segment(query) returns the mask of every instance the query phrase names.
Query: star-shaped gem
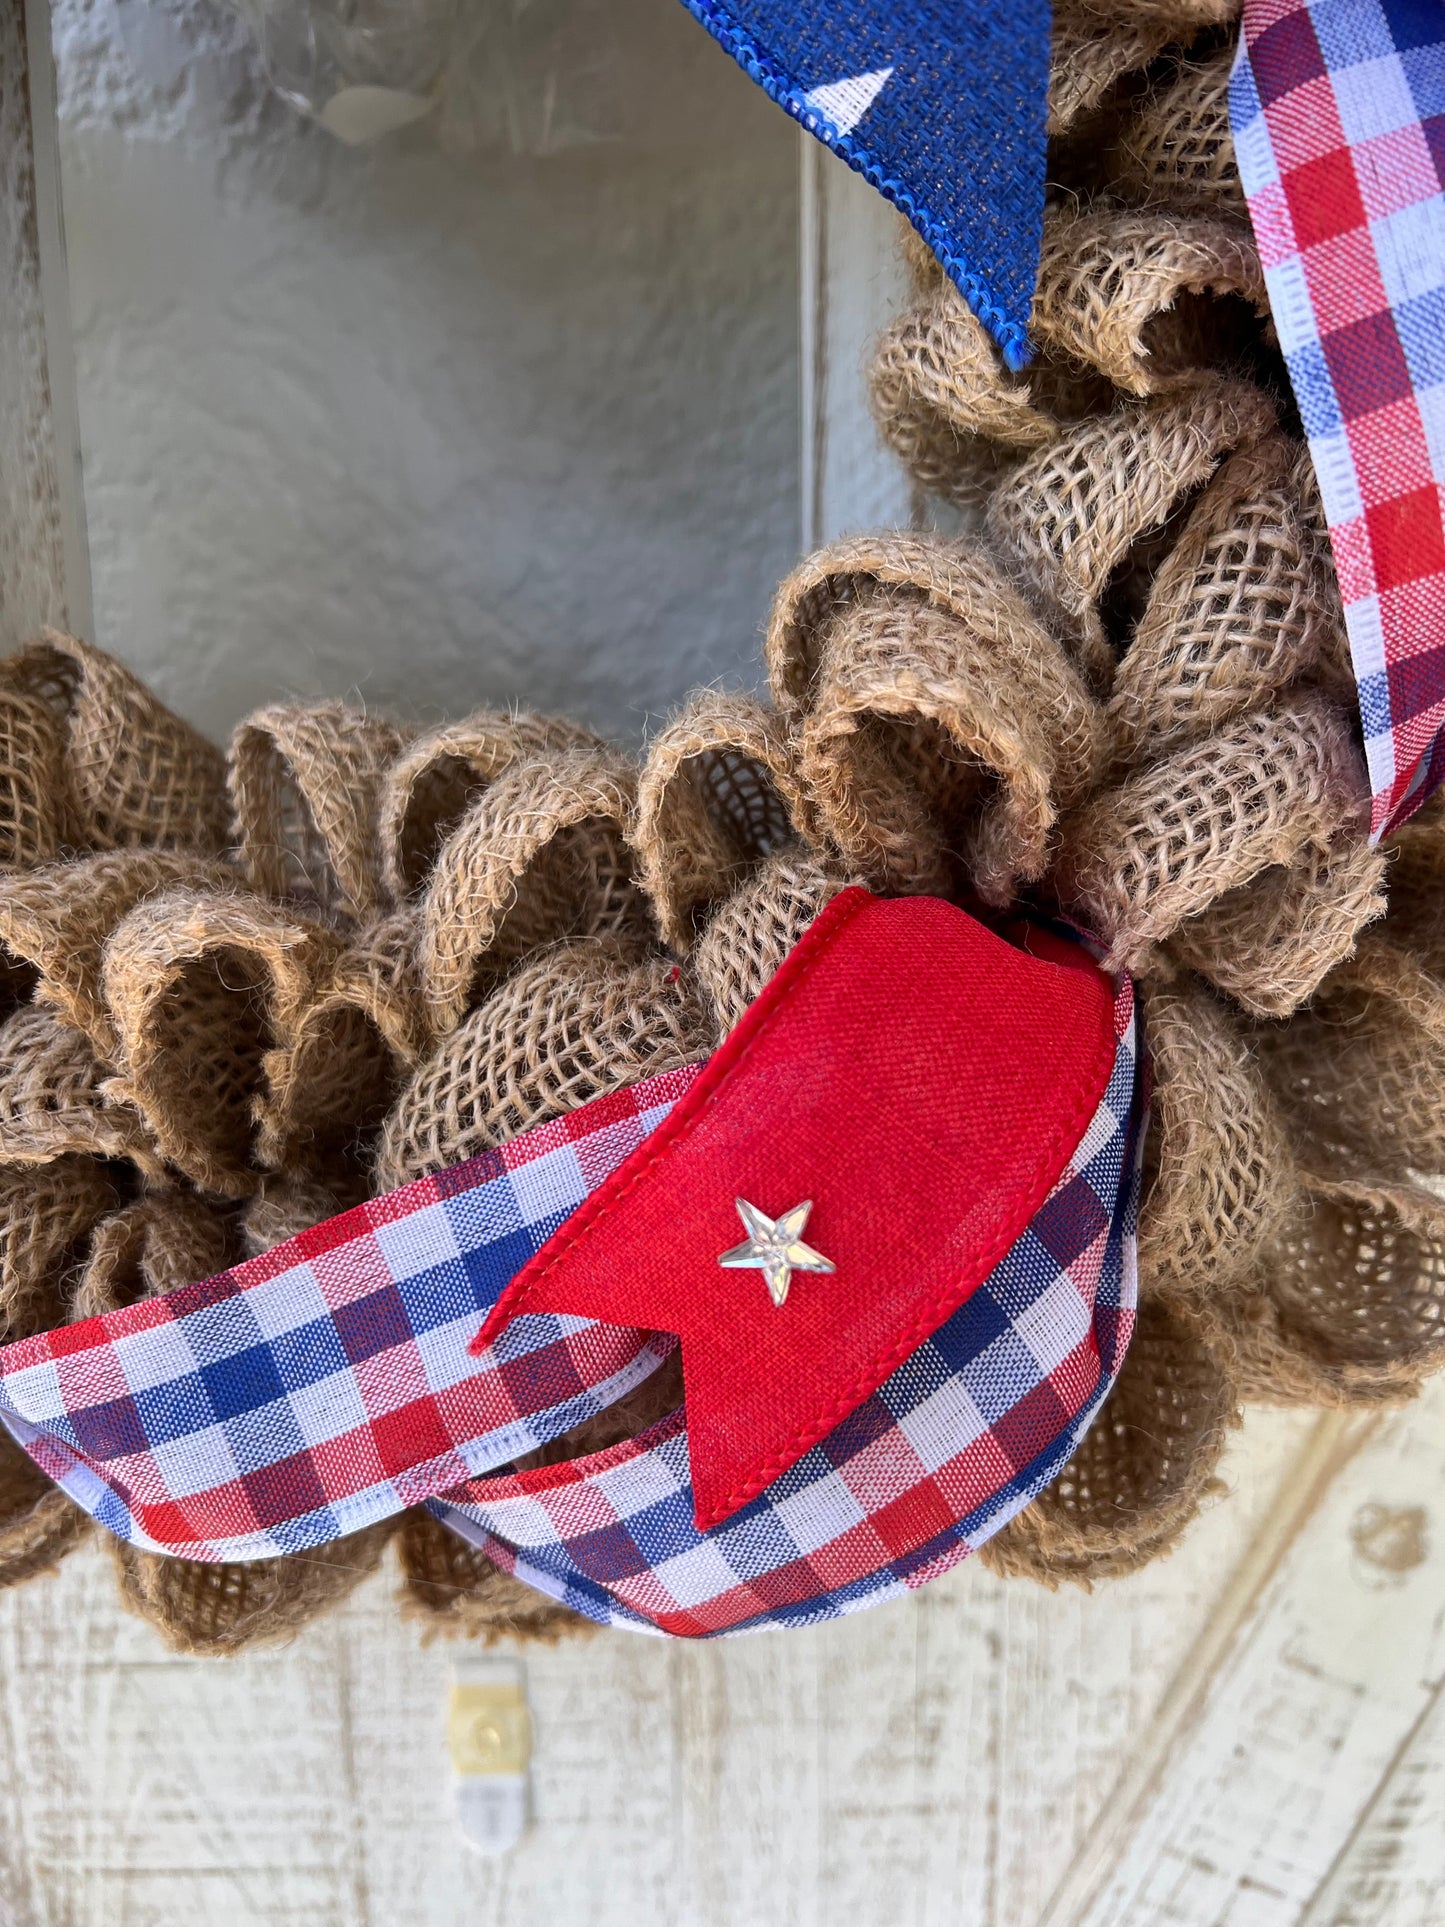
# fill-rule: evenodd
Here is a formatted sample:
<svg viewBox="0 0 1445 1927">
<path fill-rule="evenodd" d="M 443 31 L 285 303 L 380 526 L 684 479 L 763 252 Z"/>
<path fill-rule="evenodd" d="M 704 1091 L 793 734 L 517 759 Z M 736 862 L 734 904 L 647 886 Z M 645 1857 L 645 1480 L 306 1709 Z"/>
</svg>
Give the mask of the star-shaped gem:
<svg viewBox="0 0 1445 1927">
<path fill-rule="evenodd" d="M 735 1206 L 749 1236 L 747 1241 L 720 1254 L 718 1264 L 725 1268 L 758 1268 L 763 1271 L 774 1305 L 781 1307 L 787 1298 L 793 1270 L 833 1273 L 835 1269 L 833 1262 L 801 1240 L 812 1207 L 811 1199 L 798 1204 L 774 1220 L 747 1201 L 737 1197 Z"/>
</svg>

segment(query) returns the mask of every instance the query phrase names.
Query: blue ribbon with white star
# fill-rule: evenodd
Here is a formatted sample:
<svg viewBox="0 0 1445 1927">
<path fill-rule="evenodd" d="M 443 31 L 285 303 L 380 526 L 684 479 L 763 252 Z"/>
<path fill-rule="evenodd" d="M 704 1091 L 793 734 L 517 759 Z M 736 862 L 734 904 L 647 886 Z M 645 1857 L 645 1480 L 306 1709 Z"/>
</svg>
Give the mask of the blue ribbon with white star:
<svg viewBox="0 0 1445 1927">
<path fill-rule="evenodd" d="M 683 0 L 692 13 L 765 91 L 906 214 L 1016 370 L 1029 358 L 1027 328 L 1040 252 L 1044 203 L 1047 93 L 1051 27 L 1050 0 L 969 0 L 965 5 L 918 0 Z"/>
</svg>

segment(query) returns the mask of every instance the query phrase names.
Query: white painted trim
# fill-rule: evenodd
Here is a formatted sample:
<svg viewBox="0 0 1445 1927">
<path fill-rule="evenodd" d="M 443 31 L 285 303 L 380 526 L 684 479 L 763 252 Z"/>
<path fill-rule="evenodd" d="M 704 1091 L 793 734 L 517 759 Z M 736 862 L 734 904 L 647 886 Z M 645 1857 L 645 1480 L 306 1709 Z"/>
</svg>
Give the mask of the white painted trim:
<svg viewBox="0 0 1445 1927">
<path fill-rule="evenodd" d="M 821 472 L 819 440 L 826 424 L 822 401 L 824 317 L 821 312 L 826 292 L 825 230 L 818 167 L 819 143 L 805 134 L 799 140 L 800 188 L 799 218 L 800 274 L 800 375 L 802 402 L 800 413 L 801 443 L 800 450 L 801 522 L 803 549 L 810 550 L 819 545 Z"/>
<path fill-rule="evenodd" d="M 800 132 L 801 199 L 802 520 L 805 548 L 813 549 L 852 529 L 908 525 L 914 517 L 911 490 L 905 474 L 879 440 L 868 409 L 864 369 L 871 342 L 906 295 L 906 280 L 897 250 L 898 217 L 881 195 L 812 137 Z"/>
<path fill-rule="evenodd" d="M 95 639 L 79 422 L 60 174 L 59 131 L 49 0 L 24 0 L 39 274 L 67 614 L 71 632 L 85 639 Z"/>
</svg>

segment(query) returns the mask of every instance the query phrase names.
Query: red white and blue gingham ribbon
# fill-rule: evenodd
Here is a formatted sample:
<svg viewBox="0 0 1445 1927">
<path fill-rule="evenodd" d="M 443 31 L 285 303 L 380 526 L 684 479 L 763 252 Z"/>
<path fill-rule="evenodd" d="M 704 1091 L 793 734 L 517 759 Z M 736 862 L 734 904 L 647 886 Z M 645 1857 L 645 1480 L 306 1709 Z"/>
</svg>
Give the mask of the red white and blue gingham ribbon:
<svg viewBox="0 0 1445 1927">
<path fill-rule="evenodd" d="M 1038 1215 L 981 1287 L 846 1420 L 739 1513 L 702 1533 L 694 1523 L 684 1412 L 594 1459 L 474 1481 L 430 1507 L 519 1578 L 602 1623 L 677 1636 L 709 1637 L 836 1618 L 909 1593 L 957 1564 L 1034 1498 L 1070 1458 L 1117 1377 L 1133 1327 L 1137 1287 L 1136 1228 L 1143 1112 L 1134 997 L 1126 981 L 1115 1002 L 1116 1061 L 1101 1103 Z"/>
<path fill-rule="evenodd" d="M 530 1583 L 609 1623 L 698 1636 L 832 1617 L 916 1587 L 961 1558 L 1022 1507 L 1064 1464 L 1116 1376 L 1132 1327 L 1142 1101 L 1132 988 L 1125 981 L 1115 1001 L 1116 1059 L 1104 1098 L 1042 1210 L 981 1288 L 852 1415 L 738 1515 L 702 1534 L 694 1526 L 683 1413 L 625 1446 L 560 1466 L 516 1474 L 508 1463 L 612 1404 L 670 1353 L 671 1338 L 562 1316 L 520 1316 L 480 1359 L 466 1348 L 509 1278 L 666 1115 L 697 1074 L 697 1066 L 641 1083 L 450 1170 L 373 1201 L 216 1278 L 0 1349 L 0 1415 L 39 1466 L 105 1527 L 137 1546 L 201 1560 L 258 1558 L 315 1546 L 422 1501 Z"/>
<path fill-rule="evenodd" d="M 1235 148 L 1277 329 L 1318 477 L 1338 573 L 1358 686 L 1373 800 L 1371 829 L 1376 840 L 1411 815 L 1445 776 L 1445 287 L 1445 9 L 1440 0 L 1247 0 L 1230 99 Z"/>
<path fill-rule="evenodd" d="M 258 1559 L 313 1547 L 380 1520 L 538 1447 L 606 1408 L 643 1380 L 673 1350 L 673 1339 L 564 1316 L 519 1317 L 479 1359 L 466 1349 L 502 1288 L 548 1237 L 663 1119 L 697 1074 L 696 1066 L 648 1080 L 529 1132 L 501 1147 L 370 1201 L 213 1278 L 0 1348 L 0 1417 L 42 1470 L 112 1533 L 142 1548 L 205 1561 Z"/>
</svg>

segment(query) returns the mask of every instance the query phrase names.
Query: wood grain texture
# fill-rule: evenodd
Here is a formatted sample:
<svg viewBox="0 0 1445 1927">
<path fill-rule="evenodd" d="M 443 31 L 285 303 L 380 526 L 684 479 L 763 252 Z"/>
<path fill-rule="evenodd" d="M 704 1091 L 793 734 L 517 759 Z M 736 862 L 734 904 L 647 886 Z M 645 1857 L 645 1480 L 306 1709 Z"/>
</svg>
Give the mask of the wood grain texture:
<svg viewBox="0 0 1445 1927">
<path fill-rule="evenodd" d="M 1170 1561 L 1094 1593 L 1046 1593 L 969 1567 L 908 1603 L 812 1632 L 691 1646 L 611 1634 L 526 1652 L 537 1729 L 533 1830 L 515 1854 L 495 1865 L 472 1859 L 451 1821 L 443 1725 L 450 1650 L 397 1620 L 386 1574 L 289 1649 L 218 1663 L 174 1659 L 116 1606 L 107 1561 L 90 1547 L 56 1577 L 0 1599 L 0 1917 L 17 1927 L 214 1923 L 501 1923 L 505 1927 L 746 1927 L 969 1923 L 1029 1927 L 1038 1921 L 1425 1926 L 1440 1919 L 1439 1805 L 1445 1773 L 1441 1693 L 1445 1552 L 1434 1517 L 1445 1459 L 1445 1388 L 1406 1415 L 1341 1428 L 1300 1415 L 1254 1414 L 1225 1464 L 1231 1491 Z M 1133 1764 L 1149 1771 L 1129 1798 Z"/>
<path fill-rule="evenodd" d="M 1439 1495 L 1445 1487 L 1445 1386 L 1437 1381 L 1409 1411 L 1371 1420 L 1321 1421 L 1330 1433 L 1307 1490 L 1282 1495 L 1293 1516 L 1227 1644 L 1198 1679 L 1154 1772 L 1134 1798 L 1103 1822 L 1104 1844 L 1093 1878 L 1069 1888 L 1056 1916 L 1082 1927 L 1158 1927 L 1165 1922 L 1213 1922 L 1235 1927 L 1311 1918 L 1393 1920 L 1393 1911 L 1339 1911 L 1351 1879 L 1363 1900 L 1384 1852 L 1390 1823 L 1423 1782 L 1398 1779 L 1405 1759 L 1424 1763 L 1445 1669 L 1445 1536 L 1441 1532 Z M 1442 1869 L 1437 1813 L 1435 1859 L 1437 1887 Z"/>
<path fill-rule="evenodd" d="M 1419 1720 L 1405 1738 L 1301 1918 L 1301 1927 L 1435 1927 L 1445 1915 L 1445 1726 L 1445 1699 L 1440 1678 L 1431 1680 Z"/>
<path fill-rule="evenodd" d="M 533 1830 L 515 1854 L 494 1866 L 471 1858 L 451 1821 L 443 1728 L 450 1650 L 397 1619 L 386 1574 L 290 1648 L 219 1663 L 176 1659 L 116 1606 L 107 1559 L 86 1547 L 51 1579 L 0 1597 L 0 1916 L 12 1927 L 188 1927 L 189 1922 L 447 1927 L 481 1919 L 511 1927 L 744 1927 L 1035 1922 L 1104 1809 L 1130 1746 L 1148 1727 L 1268 1512 L 1280 1479 L 1310 1433 L 1306 1419 L 1257 1414 L 1227 1464 L 1233 1495 L 1213 1508 L 1176 1558 L 1112 1588 L 1052 1595 L 969 1567 L 905 1604 L 810 1632 L 690 1646 L 605 1633 L 526 1654 L 537 1731 Z"/>
</svg>

